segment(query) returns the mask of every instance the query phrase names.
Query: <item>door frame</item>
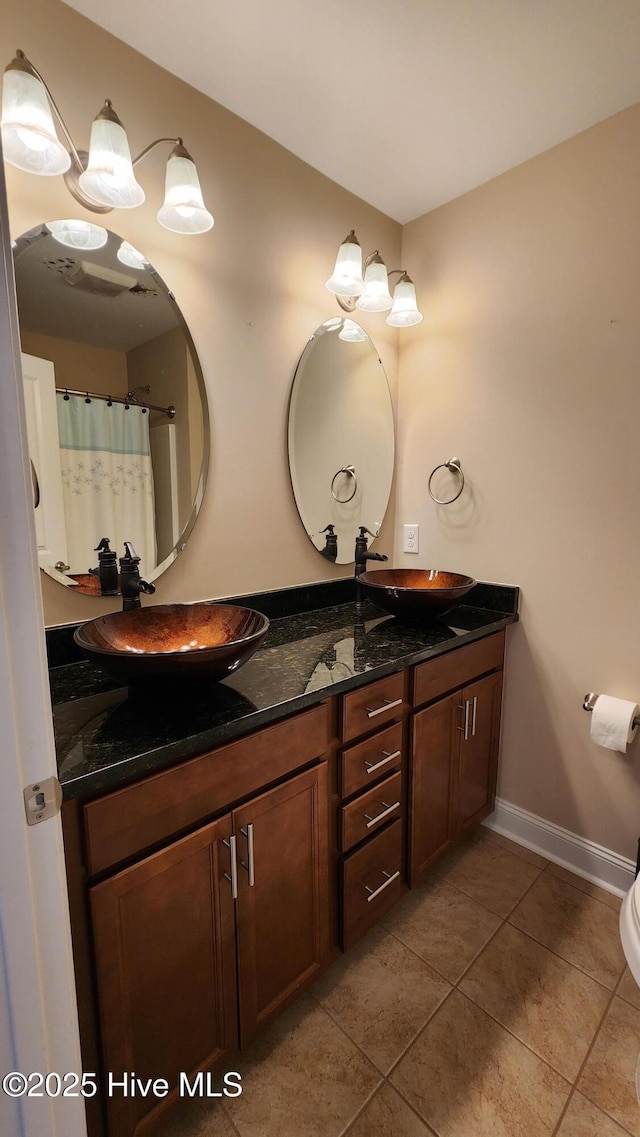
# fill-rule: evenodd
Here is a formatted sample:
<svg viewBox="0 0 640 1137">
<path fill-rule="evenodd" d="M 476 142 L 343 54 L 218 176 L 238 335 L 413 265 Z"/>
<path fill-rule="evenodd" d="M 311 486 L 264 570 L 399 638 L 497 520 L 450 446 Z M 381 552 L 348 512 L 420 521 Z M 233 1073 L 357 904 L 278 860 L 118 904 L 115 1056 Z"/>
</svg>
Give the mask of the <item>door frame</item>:
<svg viewBox="0 0 640 1137">
<path fill-rule="evenodd" d="M 0 156 L 0 379 L 2 402 L 0 417 L 0 649 L 0 719 L 2 735 L 2 761 L 0 765 L 0 973 L 0 1033 L 7 1042 L 13 1069 L 28 1075 L 33 1072 L 82 1073 L 60 814 L 35 826 L 27 826 L 22 788 L 56 774 L 56 763 L 35 530 L 21 367 L 17 312 L 4 173 Z M 0 1089 L 0 1117 L 3 1133 L 17 1137 L 86 1137 L 86 1126 L 83 1098 L 29 1097 L 12 1102 Z"/>
</svg>

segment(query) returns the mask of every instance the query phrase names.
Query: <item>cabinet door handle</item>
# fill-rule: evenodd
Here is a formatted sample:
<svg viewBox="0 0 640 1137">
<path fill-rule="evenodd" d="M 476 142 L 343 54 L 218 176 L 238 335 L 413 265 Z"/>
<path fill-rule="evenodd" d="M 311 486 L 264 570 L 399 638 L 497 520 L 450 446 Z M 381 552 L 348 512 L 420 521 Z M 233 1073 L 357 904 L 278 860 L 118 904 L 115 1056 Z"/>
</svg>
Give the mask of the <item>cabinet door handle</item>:
<svg viewBox="0 0 640 1137">
<path fill-rule="evenodd" d="M 375 708 L 366 707 L 366 713 L 368 718 L 371 719 L 386 711 L 387 711 L 394 707 L 402 705 L 403 699 L 394 699 L 396 700 L 383 699 L 382 706 Z"/>
<path fill-rule="evenodd" d="M 391 805 L 383 801 L 380 803 L 385 807 L 381 813 L 373 817 L 366 814 L 364 814 L 367 823 L 365 828 L 369 829 L 387 816 L 400 806 L 400 801 L 397 801 Z"/>
<path fill-rule="evenodd" d="M 458 704 L 458 710 L 463 712 L 463 724 L 455 726 L 457 730 L 463 733 L 463 740 L 466 741 L 469 735 L 469 702 L 465 700 L 464 704 Z"/>
<path fill-rule="evenodd" d="M 372 763 L 365 760 L 364 763 L 367 773 L 369 774 L 375 771 L 401 756 L 401 751 L 398 750 L 393 753 L 382 751 L 383 759 L 375 763 Z"/>
<path fill-rule="evenodd" d="M 254 854 L 254 828 L 253 823 L 248 823 L 246 829 L 242 828 L 241 832 L 247 841 L 247 850 L 248 864 L 243 861 L 241 863 L 246 870 L 248 875 L 248 883 L 251 888 L 255 883 Z"/>
<path fill-rule="evenodd" d="M 457 725 L 456 729 L 463 732 L 463 740 L 467 741 L 469 737 L 469 721 L 470 703 L 467 699 L 463 704 L 458 704 L 458 710 L 464 711 L 463 725 Z"/>
<path fill-rule="evenodd" d="M 474 695 L 472 701 L 472 710 L 471 731 L 471 735 L 475 737 L 476 731 L 476 726 L 477 704 L 477 696 Z"/>
<path fill-rule="evenodd" d="M 396 870 L 392 875 L 383 870 L 381 870 L 386 879 L 378 888 L 374 890 L 365 885 L 365 889 L 368 894 L 367 899 L 368 904 L 379 895 L 392 883 L 400 877 L 400 870 Z"/>
<path fill-rule="evenodd" d="M 237 899 L 238 895 L 238 882 L 236 852 L 236 839 L 235 835 L 231 835 L 229 840 L 223 839 L 222 844 L 229 849 L 230 855 L 230 873 L 224 873 L 225 878 L 231 882 L 231 889 L 232 899 Z"/>
</svg>

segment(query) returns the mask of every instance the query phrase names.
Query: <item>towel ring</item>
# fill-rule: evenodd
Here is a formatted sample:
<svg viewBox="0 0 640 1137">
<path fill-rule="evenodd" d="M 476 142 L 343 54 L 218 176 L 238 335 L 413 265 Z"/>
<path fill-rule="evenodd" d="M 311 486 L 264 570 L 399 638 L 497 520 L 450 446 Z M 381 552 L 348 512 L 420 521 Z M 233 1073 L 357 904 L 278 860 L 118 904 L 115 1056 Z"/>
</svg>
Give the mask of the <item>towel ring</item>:
<svg viewBox="0 0 640 1137">
<path fill-rule="evenodd" d="M 452 503 L 458 499 L 462 493 L 465 484 L 465 480 L 459 458 L 453 458 L 436 466 L 429 477 L 428 486 L 428 491 L 430 496 L 434 502 L 440 505 L 447 505 Z M 457 493 L 451 499 L 438 499 L 433 493 L 431 488 L 433 477 L 440 468 L 446 468 L 451 472 L 460 476 L 460 487 Z"/>
<path fill-rule="evenodd" d="M 331 492 L 332 496 L 336 502 L 343 504 L 347 503 L 353 499 L 358 489 L 358 483 L 354 465 L 349 465 L 339 469 L 334 476 L 331 483 Z M 345 474 L 353 479 L 353 491 L 348 498 L 341 499 L 337 496 L 334 490 L 335 483 L 340 474 Z"/>
</svg>

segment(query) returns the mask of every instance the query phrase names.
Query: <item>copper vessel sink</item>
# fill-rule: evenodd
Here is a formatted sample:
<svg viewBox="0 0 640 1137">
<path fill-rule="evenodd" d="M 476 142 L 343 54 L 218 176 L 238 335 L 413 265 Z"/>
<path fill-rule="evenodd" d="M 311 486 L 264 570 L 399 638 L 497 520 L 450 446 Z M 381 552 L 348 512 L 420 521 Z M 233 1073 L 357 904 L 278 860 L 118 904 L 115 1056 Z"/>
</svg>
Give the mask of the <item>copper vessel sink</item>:
<svg viewBox="0 0 640 1137">
<path fill-rule="evenodd" d="M 440 570 L 426 569 L 385 569 L 367 571 L 358 578 L 369 600 L 394 615 L 410 619 L 427 619 L 444 614 L 452 609 L 477 582 L 471 577 Z"/>
<path fill-rule="evenodd" d="M 92 662 L 114 677 L 127 683 L 164 676 L 189 678 L 204 676 L 214 679 L 222 679 L 242 666 L 256 650 L 269 627 L 269 619 L 257 611 L 226 603 L 204 602 L 200 603 L 150 606 L 137 610 L 107 614 L 87 622 L 75 631 L 74 640 Z"/>
</svg>

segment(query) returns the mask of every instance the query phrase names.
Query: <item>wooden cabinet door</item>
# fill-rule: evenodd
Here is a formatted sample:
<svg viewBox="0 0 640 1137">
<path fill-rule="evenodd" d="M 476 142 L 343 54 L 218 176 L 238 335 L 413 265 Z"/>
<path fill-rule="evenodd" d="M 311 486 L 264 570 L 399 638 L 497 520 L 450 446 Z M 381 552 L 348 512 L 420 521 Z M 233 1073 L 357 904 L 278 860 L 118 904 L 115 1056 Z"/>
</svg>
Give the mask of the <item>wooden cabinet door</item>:
<svg viewBox="0 0 640 1137">
<path fill-rule="evenodd" d="M 175 1096 L 178 1072 L 212 1068 L 237 1041 L 235 949 L 233 900 L 227 874 L 230 870 L 229 850 L 221 843 L 231 836 L 230 814 L 90 889 L 97 978 L 105 1068 L 119 1078 L 131 1070 L 139 1080 L 167 1078 Z M 110 1134 L 126 1137 L 140 1131 L 142 1119 L 169 1099 L 124 1095 L 120 1089 L 106 1099 Z"/>
<path fill-rule="evenodd" d="M 466 716 L 467 729 L 460 737 L 455 793 L 456 805 L 456 831 L 460 832 L 480 821 L 492 811 L 494 804 L 497 769 L 502 680 L 502 672 L 497 672 L 464 688 L 461 694 L 461 702 L 468 705 Z"/>
<path fill-rule="evenodd" d="M 316 974 L 327 956 L 329 940 L 327 787 L 326 764 L 321 764 L 248 803 L 232 814 L 238 851 L 238 892 L 237 917 L 240 1023 L 242 1045 L 251 1038 L 259 1026 L 277 1012 L 292 994 Z"/>
<path fill-rule="evenodd" d="M 453 757 L 458 746 L 461 694 L 457 692 L 416 713 L 413 718 L 410 783 L 410 829 L 409 876 L 412 887 L 421 879 L 432 862 L 443 853 L 452 841 L 453 807 Z"/>
</svg>

